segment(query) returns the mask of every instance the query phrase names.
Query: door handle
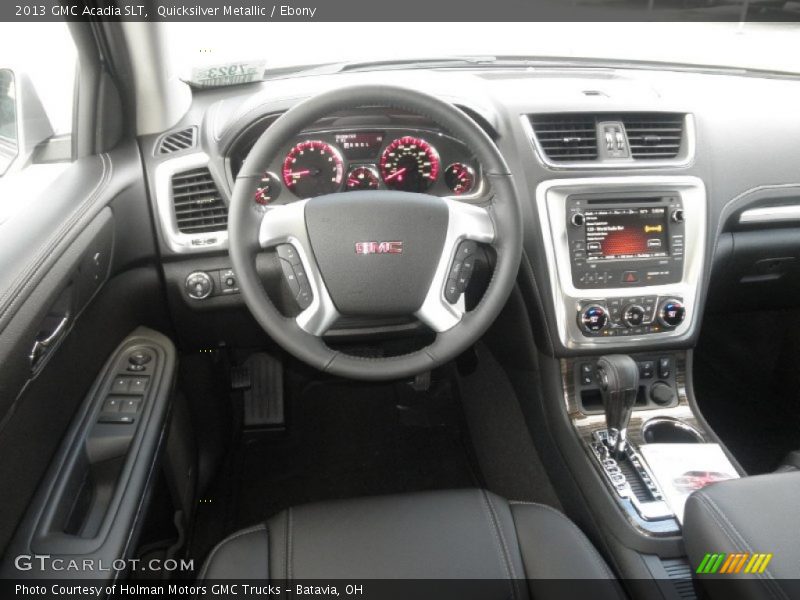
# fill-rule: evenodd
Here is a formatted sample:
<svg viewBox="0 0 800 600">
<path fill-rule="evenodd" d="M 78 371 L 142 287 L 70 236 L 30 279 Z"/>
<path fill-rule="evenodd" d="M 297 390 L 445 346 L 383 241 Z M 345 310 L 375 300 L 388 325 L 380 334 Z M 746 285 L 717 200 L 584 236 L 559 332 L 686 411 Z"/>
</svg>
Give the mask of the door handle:
<svg viewBox="0 0 800 600">
<path fill-rule="evenodd" d="M 56 344 L 61 338 L 65 332 L 71 315 L 67 313 L 62 316 L 53 329 L 42 338 L 39 337 L 35 340 L 29 356 L 32 370 L 35 370 L 42 358 L 46 355 L 50 348 Z"/>
</svg>

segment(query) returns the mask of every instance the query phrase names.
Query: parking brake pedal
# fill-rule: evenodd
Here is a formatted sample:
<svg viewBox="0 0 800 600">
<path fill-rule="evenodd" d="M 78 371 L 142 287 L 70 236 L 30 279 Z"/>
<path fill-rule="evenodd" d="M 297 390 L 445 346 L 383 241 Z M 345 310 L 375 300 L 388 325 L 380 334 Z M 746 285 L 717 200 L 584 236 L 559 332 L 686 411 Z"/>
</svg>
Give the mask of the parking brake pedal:
<svg viewBox="0 0 800 600">
<path fill-rule="evenodd" d="M 231 377 L 233 389 L 243 389 L 244 402 L 243 407 L 244 427 L 276 427 L 284 425 L 283 370 L 282 362 L 274 357 L 265 353 L 257 353 L 250 355 L 243 365 L 232 370 Z"/>
</svg>

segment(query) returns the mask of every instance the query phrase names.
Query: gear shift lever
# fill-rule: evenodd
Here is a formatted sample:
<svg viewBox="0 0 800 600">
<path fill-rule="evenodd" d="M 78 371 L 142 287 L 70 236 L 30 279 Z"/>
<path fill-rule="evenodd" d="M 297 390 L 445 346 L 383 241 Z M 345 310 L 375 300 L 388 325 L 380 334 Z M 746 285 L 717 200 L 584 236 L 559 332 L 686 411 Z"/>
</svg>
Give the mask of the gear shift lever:
<svg viewBox="0 0 800 600">
<path fill-rule="evenodd" d="M 613 458 L 620 458 L 624 455 L 626 448 L 627 429 L 638 391 L 639 383 L 639 373 L 637 364 L 632 358 L 626 355 L 609 355 L 599 358 L 597 365 L 597 375 L 600 386 L 605 412 L 608 434 L 607 441 Z"/>
</svg>

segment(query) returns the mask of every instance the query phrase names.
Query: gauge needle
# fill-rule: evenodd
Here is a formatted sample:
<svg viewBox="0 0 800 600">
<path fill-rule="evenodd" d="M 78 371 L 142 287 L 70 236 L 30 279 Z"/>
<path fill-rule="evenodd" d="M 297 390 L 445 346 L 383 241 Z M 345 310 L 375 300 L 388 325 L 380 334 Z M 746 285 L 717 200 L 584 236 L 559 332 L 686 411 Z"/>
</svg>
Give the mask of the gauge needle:
<svg viewBox="0 0 800 600">
<path fill-rule="evenodd" d="M 406 168 L 402 168 L 385 177 L 385 180 L 388 181 L 400 176 L 405 173 L 407 169 Z"/>
<path fill-rule="evenodd" d="M 349 178 L 348 180 L 348 184 L 353 186 L 355 185 L 359 185 L 360 183 L 361 182 L 357 179 L 353 178 Z"/>
<path fill-rule="evenodd" d="M 307 170 L 295 171 L 291 171 L 287 174 L 291 177 L 300 177 L 311 174 L 311 169 L 305 169 Z"/>
</svg>

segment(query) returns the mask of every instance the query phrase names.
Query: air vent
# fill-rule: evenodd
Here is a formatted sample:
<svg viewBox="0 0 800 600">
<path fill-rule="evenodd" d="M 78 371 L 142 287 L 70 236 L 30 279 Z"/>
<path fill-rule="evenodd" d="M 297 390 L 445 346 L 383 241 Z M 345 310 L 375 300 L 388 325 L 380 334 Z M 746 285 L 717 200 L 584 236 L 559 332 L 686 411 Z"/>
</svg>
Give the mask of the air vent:
<svg viewBox="0 0 800 600">
<path fill-rule="evenodd" d="M 196 135 L 196 127 L 190 127 L 166 135 L 162 138 L 158 146 L 157 154 L 170 154 L 195 147 Z"/>
<path fill-rule="evenodd" d="M 672 113 L 628 113 L 620 116 L 626 130 L 631 156 L 635 159 L 671 159 L 676 157 L 680 151 L 683 138 L 684 115 Z"/>
<path fill-rule="evenodd" d="M 541 149 L 551 161 L 565 162 L 570 161 L 587 161 L 596 160 L 598 156 L 596 122 L 594 115 L 578 114 L 552 114 L 548 115 L 530 115 L 530 121 Z"/>
<path fill-rule="evenodd" d="M 177 227 L 180 232 L 188 234 L 194 234 L 207 232 L 224 231 L 227 226 L 227 208 L 207 167 L 201 167 L 173 175 L 171 182 L 173 204 Z"/>
</svg>

